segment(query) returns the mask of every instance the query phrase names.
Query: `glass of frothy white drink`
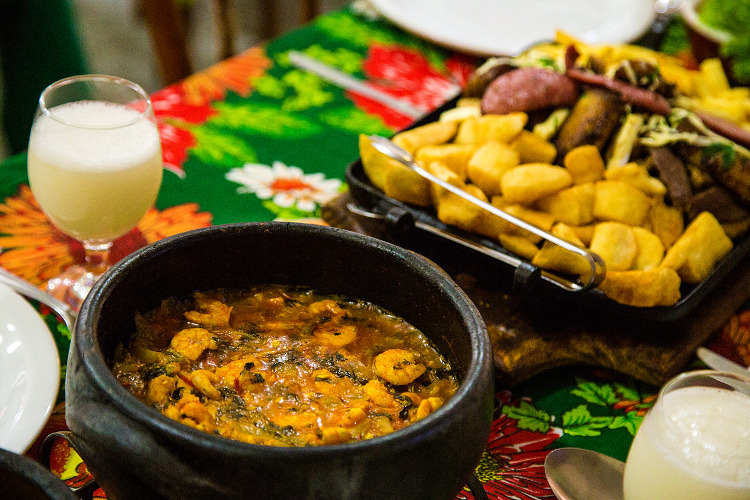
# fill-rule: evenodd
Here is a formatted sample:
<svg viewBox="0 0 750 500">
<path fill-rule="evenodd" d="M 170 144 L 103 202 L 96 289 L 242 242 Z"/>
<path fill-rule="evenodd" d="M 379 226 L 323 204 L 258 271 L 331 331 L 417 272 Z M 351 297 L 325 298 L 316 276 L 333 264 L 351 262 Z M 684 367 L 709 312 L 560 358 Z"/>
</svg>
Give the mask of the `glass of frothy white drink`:
<svg viewBox="0 0 750 500">
<path fill-rule="evenodd" d="M 750 499 L 750 380 L 733 375 L 709 370 L 700 370 L 681 374 L 670 381 L 661 389 L 656 402 L 644 419 L 637 433 L 627 458 L 624 479 L 624 500 L 660 499 L 743 500 Z"/>
<path fill-rule="evenodd" d="M 108 252 L 114 240 L 132 230 L 155 201 L 162 181 L 162 158 L 159 136 L 149 96 L 140 86 L 121 78 L 102 75 L 82 75 L 61 80 L 46 88 L 41 95 L 30 137 L 28 156 L 28 171 L 31 190 L 43 211 L 58 229 L 83 243 L 86 263 L 68 268 L 62 275 L 50 280 L 46 288 L 56 296 L 78 308 L 93 284 L 108 269 Z"/>
</svg>

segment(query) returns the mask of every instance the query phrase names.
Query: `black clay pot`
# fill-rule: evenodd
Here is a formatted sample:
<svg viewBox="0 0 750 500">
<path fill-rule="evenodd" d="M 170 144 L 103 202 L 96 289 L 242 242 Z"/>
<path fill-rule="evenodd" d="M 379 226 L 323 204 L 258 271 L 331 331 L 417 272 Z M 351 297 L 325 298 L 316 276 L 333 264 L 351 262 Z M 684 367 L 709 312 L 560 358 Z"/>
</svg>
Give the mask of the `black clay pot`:
<svg viewBox="0 0 750 500">
<path fill-rule="evenodd" d="M 493 412 L 493 375 L 492 352 L 486 328 L 475 306 L 444 272 L 419 255 L 375 239 L 339 229 L 292 223 L 274 222 L 215 226 L 186 233 L 151 244 L 121 261 L 95 285 L 81 309 L 69 358 L 66 387 L 66 415 L 76 448 L 109 496 L 119 499 L 154 498 L 225 498 L 428 499 L 453 498 L 469 480 L 487 443 Z M 168 419 L 144 404 L 119 385 L 109 369 L 115 347 L 134 331 L 134 313 L 154 308 L 166 297 L 222 287 L 237 288 L 267 283 L 309 286 L 318 291 L 371 301 L 406 319 L 424 332 L 457 369 L 462 379 L 458 392 L 439 410 L 409 427 L 386 436 L 351 444 L 298 448 L 284 448 L 247 444 L 200 432 Z"/>
</svg>

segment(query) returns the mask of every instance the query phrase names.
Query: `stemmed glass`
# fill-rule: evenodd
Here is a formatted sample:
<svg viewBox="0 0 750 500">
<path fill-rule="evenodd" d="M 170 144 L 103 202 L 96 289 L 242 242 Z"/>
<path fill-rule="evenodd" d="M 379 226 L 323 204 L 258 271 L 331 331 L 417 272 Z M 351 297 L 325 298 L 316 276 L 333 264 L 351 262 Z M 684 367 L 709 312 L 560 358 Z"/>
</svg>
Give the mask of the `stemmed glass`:
<svg viewBox="0 0 750 500">
<path fill-rule="evenodd" d="M 122 78 L 103 75 L 82 75 L 64 79 L 52 84 L 42 92 L 31 132 L 28 153 L 28 171 L 31 190 L 39 205 L 55 226 L 67 235 L 81 242 L 85 250 L 85 264 L 72 266 L 48 282 L 47 290 L 59 299 L 78 309 L 92 286 L 108 268 L 108 253 L 114 240 L 130 231 L 155 202 L 162 181 L 162 159 L 160 141 L 149 96 L 140 86 Z"/>
</svg>

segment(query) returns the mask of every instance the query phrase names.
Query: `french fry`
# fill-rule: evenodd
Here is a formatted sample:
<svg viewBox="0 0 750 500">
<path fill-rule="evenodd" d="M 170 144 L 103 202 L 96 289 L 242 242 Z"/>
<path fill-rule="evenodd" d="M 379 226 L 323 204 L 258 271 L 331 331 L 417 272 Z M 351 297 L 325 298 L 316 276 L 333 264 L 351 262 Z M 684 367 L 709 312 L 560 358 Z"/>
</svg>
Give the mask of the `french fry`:
<svg viewBox="0 0 750 500">
<path fill-rule="evenodd" d="M 487 211 L 483 211 L 483 215 L 477 226 L 474 230 L 478 233 L 493 239 L 496 239 L 501 232 L 506 230 L 508 223 L 502 218 Z M 492 196 L 489 202 L 492 205 L 504 211 L 507 205 L 501 196 Z"/>
<path fill-rule="evenodd" d="M 528 120 L 527 114 L 520 112 L 514 112 L 503 115 L 485 115 L 479 118 L 480 132 L 484 137 L 483 142 L 490 141 L 494 141 L 506 143 L 510 143 L 516 139 L 523 130 Z"/>
<path fill-rule="evenodd" d="M 563 160 L 563 164 L 570 173 L 575 184 L 581 184 L 599 180 L 604 178 L 605 168 L 605 164 L 597 147 L 593 145 L 584 145 L 571 149 L 565 156 Z"/>
<path fill-rule="evenodd" d="M 462 97 L 457 100 L 456 107 L 481 107 L 481 98 L 473 97 Z"/>
<path fill-rule="evenodd" d="M 603 221 L 615 221 L 634 226 L 641 226 L 645 221 L 653 202 L 648 196 L 638 189 L 622 181 L 600 181 L 595 183 L 596 191 L 593 213 L 596 218 Z"/>
<path fill-rule="evenodd" d="M 465 190 L 466 185 L 459 175 L 440 161 L 433 161 L 424 167 L 426 171 L 445 182 L 459 188 L 460 189 Z M 442 197 L 449 193 L 449 191 L 435 183 L 428 182 L 427 190 L 428 195 L 435 205 L 439 202 Z"/>
<path fill-rule="evenodd" d="M 658 179 L 650 175 L 645 167 L 633 162 L 631 162 L 624 165 L 615 167 L 611 167 L 606 170 L 605 175 L 605 180 L 619 181 L 624 182 L 640 190 L 650 196 L 656 197 L 660 197 L 665 195 L 667 191 L 666 186 Z"/>
<path fill-rule="evenodd" d="M 622 271 L 629 270 L 634 263 L 638 250 L 637 242 L 632 227 L 618 222 L 605 222 L 596 225 L 594 231 L 590 246 L 590 250 L 600 256 L 604 261 L 606 265 L 607 271 Z"/>
<path fill-rule="evenodd" d="M 711 96 L 707 96 L 698 101 L 694 101 L 694 109 L 704 111 L 724 118 L 737 123 L 748 122 L 748 111 L 745 101 L 728 99 L 723 97 Z"/>
<path fill-rule="evenodd" d="M 489 196 L 495 195 L 501 193 L 501 180 L 506 171 L 519 165 L 519 153 L 506 144 L 494 141 L 489 141 L 478 147 L 467 163 L 466 173 L 469 180 L 478 186 Z"/>
<path fill-rule="evenodd" d="M 665 248 L 659 237 L 653 233 L 643 228 L 634 227 L 633 231 L 636 241 L 638 249 L 632 268 L 635 270 L 647 271 L 657 267 L 661 264 L 665 254 Z"/>
<path fill-rule="evenodd" d="M 485 212 L 482 208 L 464 199 L 456 194 L 446 191 L 437 202 L 436 207 L 438 219 L 444 223 L 452 225 L 468 231 L 472 231 L 481 224 L 481 221 Z M 472 185 L 468 185 L 464 187 L 467 193 L 484 201 L 488 201 L 486 197 L 478 187 Z"/>
<path fill-rule="evenodd" d="M 361 162 L 365 173 L 373 185 L 381 190 L 385 191 L 385 179 L 388 171 L 393 165 L 398 163 L 377 150 L 371 143 L 367 135 L 359 134 L 359 146 Z"/>
<path fill-rule="evenodd" d="M 695 82 L 694 71 L 689 70 L 682 65 L 678 64 L 662 64 L 660 68 L 661 74 L 665 81 L 675 85 L 683 95 L 693 95 L 695 92 Z"/>
<path fill-rule="evenodd" d="M 569 172 L 561 167 L 547 164 L 533 163 L 518 166 L 507 171 L 501 181 L 502 194 L 510 203 L 530 204 L 541 198 L 552 194 L 571 185 L 573 180 Z"/>
<path fill-rule="evenodd" d="M 599 287 L 608 297 L 622 304 L 638 307 L 671 306 L 677 303 L 681 297 L 680 290 L 680 278 L 674 270 L 669 268 L 660 267 L 645 271 L 636 270 L 622 271 L 608 271 L 605 280 Z"/>
<path fill-rule="evenodd" d="M 675 270 L 685 283 L 697 283 L 703 280 L 710 274 L 717 262 L 723 258 L 733 247 L 733 243 L 714 216 L 708 212 L 702 212 L 689 224 L 685 231 L 667 252 L 661 265 Z"/>
<path fill-rule="evenodd" d="M 700 83 L 697 89 L 698 93 L 705 97 L 718 95 L 730 88 L 729 82 L 721 62 L 717 57 L 703 60 L 699 65 Z"/>
<path fill-rule="evenodd" d="M 499 217 L 484 210 L 481 218 L 476 221 L 476 225 L 473 229 L 474 232 L 492 239 L 497 239 L 498 236 L 504 228 L 505 221 Z"/>
<path fill-rule="evenodd" d="M 555 219 L 551 214 L 535 210 L 516 204 L 505 204 L 500 208 L 508 214 L 536 227 L 548 232 L 552 229 Z M 535 243 L 541 240 L 541 237 L 534 234 L 508 221 L 503 220 L 498 223 L 501 233 L 522 236 Z M 498 202 L 498 198 L 493 196 L 493 206 Z"/>
<path fill-rule="evenodd" d="M 569 227 L 585 246 L 589 247 L 592 240 L 596 224 L 586 224 L 588 225 L 576 226 L 569 226 Z"/>
<path fill-rule="evenodd" d="M 520 159 L 520 163 L 553 163 L 557 155 L 557 149 L 555 145 L 533 132 L 523 129 L 516 139 L 510 144 L 512 148 L 518 152 Z"/>
<path fill-rule="evenodd" d="M 364 171 L 374 186 L 382 190 L 386 195 L 403 202 L 425 207 L 431 205 L 431 199 L 429 189 L 429 182 L 414 171 L 383 154 L 374 147 L 366 135 L 360 134 L 359 139 L 360 156 Z"/>
<path fill-rule="evenodd" d="M 587 259 L 582 256 L 572 252 L 554 243 L 545 241 L 540 250 L 532 260 L 532 264 L 543 269 L 561 272 L 574 275 L 589 275 L 591 268 Z M 583 244 L 573 231 L 569 227 L 564 224 L 556 224 L 551 231 L 553 235 L 580 248 L 584 248 Z"/>
<path fill-rule="evenodd" d="M 658 236 L 662 242 L 665 248 L 670 248 L 684 231 L 684 221 L 682 213 L 676 208 L 672 206 L 668 206 L 662 201 L 653 204 L 649 211 L 648 220 L 652 232 Z"/>
<path fill-rule="evenodd" d="M 750 97 L 750 87 L 731 87 L 721 92 L 718 97 L 726 99 L 731 101 L 738 102 L 747 101 Z M 747 105 L 747 102 L 743 103 Z"/>
<path fill-rule="evenodd" d="M 384 189 L 384 193 L 388 196 L 397 200 L 407 203 L 425 207 L 431 205 L 431 200 L 429 188 L 429 182 L 414 171 L 403 165 L 397 163 L 388 169 L 384 180 L 385 184 Z"/>
<path fill-rule="evenodd" d="M 419 148 L 416 153 L 415 158 L 418 163 L 423 166 L 427 165 L 435 161 L 439 161 L 458 174 L 462 180 L 466 181 L 466 171 L 469 160 L 473 155 L 476 149 L 475 145 L 462 145 L 449 143 L 445 144 L 427 145 Z"/>
<path fill-rule="evenodd" d="M 526 113 L 518 112 L 501 115 L 483 115 L 480 117 L 470 117 L 460 123 L 456 137 L 454 142 L 458 144 L 480 144 L 490 141 L 509 143 L 516 139 L 523 129 L 528 119 Z"/>
<path fill-rule="evenodd" d="M 480 102 L 479 101 L 470 105 L 466 104 L 462 106 L 460 105 L 454 108 L 444 111 L 439 118 L 440 121 L 449 121 L 460 122 L 469 118 L 481 116 Z"/>
<path fill-rule="evenodd" d="M 579 226 L 589 224 L 594 220 L 593 213 L 593 209 L 596 189 L 593 182 L 576 185 L 560 190 L 553 194 L 540 199 L 537 203 L 538 208 L 553 215 L 559 221 L 572 226 Z"/>
<path fill-rule="evenodd" d="M 418 149 L 426 145 L 443 144 L 451 140 L 456 134 L 458 127 L 458 123 L 454 121 L 439 121 L 430 123 L 397 133 L 392 139 L 394 143 L 403 148 L 411 154 L 415 155 Z"/>
<path fill-rule="evenodd" d="M 497 236 L 498 240 L 502 246 L 520 257 L 531 262 L 539 251 L 538 247 L 528 239 L 522 236 L 499 233 Z"/>
<path fill-rule="evenodd" d="M 480 117 L 469 117 L 466 119 L 461 121 L 459 125 L 456 137 L 453 141 L 458 144 L 480 144 L 485 142 L 483 136 L 480 140 L 480 130 L 479 123 Z"/>
</svg>

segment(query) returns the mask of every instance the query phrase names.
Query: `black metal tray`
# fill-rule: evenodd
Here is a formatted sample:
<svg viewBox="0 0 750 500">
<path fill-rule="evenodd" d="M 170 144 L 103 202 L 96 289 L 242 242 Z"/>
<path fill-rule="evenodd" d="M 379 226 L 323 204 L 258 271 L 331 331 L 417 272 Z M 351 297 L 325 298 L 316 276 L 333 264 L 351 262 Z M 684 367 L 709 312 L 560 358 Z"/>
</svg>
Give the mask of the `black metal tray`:
<svg viewBox="0 0 750 500">
<path fill-rule="evenodd" d="M 351 196 L 361 209 L 384 216 L 394 214 L 408 214 L 417 224 L 402 225 L 397 229 L 391 228 L 382 234 L 401 245 L 427 255 L 440 266 L 446 255 L 445 245 L 457 260 L 475 261 L 481 258 L 480 273 L 497 273 L 497 279 L 503 279 L 513 282 L 513 292 L 524 294 L 534 291 L 537 297 L 542 296 L 545 300 L 561 302 L 606 314 L 612 313 L 629 320 L 670 323 L 681 319 L 694 310 L 737 265 L 743 260 L 750 250 L 750 233 L 734 241 L 734 248 L 715 268 L 709 277 L 697 285 L 682 284 L 681 297 L 676 304 L 666 307 L 638 307 L 623 305 L 609 298 L 600 290 L 595 288 L 577 292 L 565 291 L 542 280 L 537 279 L 540 270 L 516 256 L 491 239 L 447 225 L 438 220 L 433 210 L 409 205 L 390 198 L 372 184 L 364 172 L 360 158 L 346 168 L 346 178 Z M 445 233 L 469 241 L 523 262 L 522 266 L 514 270 L 512 266 L 493 259 L 478 257 L 479 252 L 453 242 L 439 241 L 431 234 L 418 228 L 420 223 L 436 228 Z M 457 97 L 415 122 L 409 128 L 436 121 L 443 112 L 456 106 Z M 399 216 L 397 223 L 404 219 Z"/>
</svg>

